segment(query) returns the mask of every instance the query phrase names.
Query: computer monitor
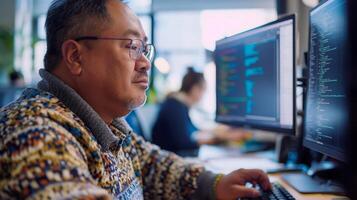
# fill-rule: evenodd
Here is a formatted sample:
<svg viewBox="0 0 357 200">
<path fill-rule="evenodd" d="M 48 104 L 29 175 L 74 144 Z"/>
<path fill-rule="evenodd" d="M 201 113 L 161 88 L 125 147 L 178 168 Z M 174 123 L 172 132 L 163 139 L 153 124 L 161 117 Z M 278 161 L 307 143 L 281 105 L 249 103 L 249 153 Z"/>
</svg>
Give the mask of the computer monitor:
<svg viewBox="0 0 357 200">
<path fill-rule="evenodd" d="M 296 117 L 295 110 L 295 15 L 286 17 L 251 30 L 217 41 L 214 55 L 216 66 L 216 121 L 222 123 L 237 126 L 254 128 L 292 134 L 295 134 L 295 121 Z"/>
<path fill-rule="evenodd" d="M 346 161 L 345 149 L 348 124 L 348 100 L 347 96 L 348 84 L 347 76 L 348 70 L 348 61 L 347 57 L 349 52 L 347 48 L 347 36 L 348 32 L 346 0 L 329 0 L 319 5 L 310 12 L 309 59 L 308 86 L 307 90 L 305 116 L 304 131 L 304 139 L 303 144 L 307 147 L 331 157 L 342 161 Z"/>
<path fill-rule="evenodd" d="M 345 186 L 351 200 L 352 199 L 357 199 L 357 159 L 356 161 L 357 153 L 357 134 L 355 134 L 355 130 L 357 130 L 357 83 L 356 79 L 357 75 L 357 59 L 350 56 L 349 75 L 352 79 L 352 82 L 350 79 L 350 88 L 349 97 L 350 101 L 355 103 L 350 103 L 349 112 L 349 120 L 350 128 L 349 126 L 348 149 L 347 153 L 348 155 L 348 164 L 344 172 L 346 178 L 345 181 Z M 347 6 L 348 10 L 348 16 L 349 32 L 348 43 L 350 51 L 350 55 L 357 55 L 357 26 L 356 28 L 357 20 L 357 12 L 356 14 L 357 6 L 357 1 L 349 1 Z"/>
<path fill-rule="evenodd" d="M 349 118 L 350 96 L 350 74 L 352 71 L 349 62 L 348 32 L 347 0 L 329 0 L 322 3 L 310 11 L 309 55 L 308 78 L 308 83 L 307 92 L 305 100 L 304 119 L 304 132 L 303 145 L 310 149 L 322 153 L 327 158 L 328 156 L 343 162 L 337 162 L 333 160 L 329 162 L 319 162 L 311 166 L 307 174 L 287 174 L 282 176 L 284 180 L 301 193 L 323 193 L 344 194 L 344 190 L 339 183 L 344 179 L 341 168 L 344 164 L 347 158 L 346 146 L 350 120 Z"/>
</svg>

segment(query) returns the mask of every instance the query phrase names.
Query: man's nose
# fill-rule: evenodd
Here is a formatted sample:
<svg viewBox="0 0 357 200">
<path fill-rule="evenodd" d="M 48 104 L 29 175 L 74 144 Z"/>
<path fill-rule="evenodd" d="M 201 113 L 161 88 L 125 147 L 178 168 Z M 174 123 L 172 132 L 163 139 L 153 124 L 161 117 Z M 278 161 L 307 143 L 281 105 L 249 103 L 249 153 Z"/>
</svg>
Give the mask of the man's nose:
<svg viewBox="0 0 357 200">
<path fill-rule="evenodd" d="M 151 62 L 150 61 L 147 57 L 142 54 L 139 58 L 136 63 L 137 69 L 139 71 L 146 71 L 150 70 L 151 66 Z"/>
</svg>

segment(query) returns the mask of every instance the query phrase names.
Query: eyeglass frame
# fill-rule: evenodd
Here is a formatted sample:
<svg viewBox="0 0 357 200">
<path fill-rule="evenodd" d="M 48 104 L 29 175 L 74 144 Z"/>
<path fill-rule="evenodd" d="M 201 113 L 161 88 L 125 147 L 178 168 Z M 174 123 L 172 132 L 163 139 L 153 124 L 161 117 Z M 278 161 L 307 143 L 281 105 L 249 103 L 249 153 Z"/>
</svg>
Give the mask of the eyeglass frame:
<svg viewBox="0 0 357 200">
<path fill-rule="evenodd" d="M 141 48 L 139 48 L 139 52 L 136 50 L 129 47 L 129 55 L 132 59 L 137 60 L 139 59 L 142 54 L 144 54 L 145 58 L 146 58 L 151 62 L 152 62 L 155 54 L 155 49 L 154 45 L 150 43 L 146 44 L 145 43 L 145 42 L 140 39 L 123 38 L 117 37 L 109 37 L 91 36 L 81 36 L 74 39 L 74 40 L 78 42 L 82 40 L 131 40 L 130 45 L 133 44 L 133 41 L 136 40 L 141 42 Z M 146 54 L 146 52 L 148 48 L 146 47 L 150 47 L 152 49 L 151 52 L 154 55 L 149 58 L 150 53 L 149 50 Z M 134 57 L 131 52 L 134 50 L 136 54 L 136 56 Z"/>
</svg>

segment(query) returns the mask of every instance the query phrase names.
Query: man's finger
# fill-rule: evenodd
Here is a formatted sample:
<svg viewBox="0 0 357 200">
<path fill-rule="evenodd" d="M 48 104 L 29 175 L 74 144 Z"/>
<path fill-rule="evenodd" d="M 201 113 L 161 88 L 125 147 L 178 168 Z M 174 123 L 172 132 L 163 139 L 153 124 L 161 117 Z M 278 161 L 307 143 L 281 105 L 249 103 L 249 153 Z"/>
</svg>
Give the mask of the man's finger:
<svg viewBox="0 0 357 200">
<path fill-rule="evenodd" d="M 257 190 L 252 188 L 248 188 L 244 186 L 238 185 L 234 185 L 233 187 L 233 191 L 232 191 L 235 197 L 236 195 L 236 198 L 241 197 L 255 198 L 261 196 L 260 192 Z"/>
<path fill-rule="evenodd" d="M 254 182 L 256 181 L 259 185 L 261 185 L 264 190 L 270 190 L 272 187 L 268 177 L 266 173 L 265 174 L 262 170 L 256 169 L 241 169 L 243 170 L 238 170 L 239 174 L 245 181 Z"/>
<path fill-rule="evenodd" d="M 255 181 L 257 181 L 259 185 L 261 185 L 264 190 L 268 190 L 272 189 L 272 188 L 269 178 L 267 174 L 261 170 L 257 170 L 250 172 L 255 174 Z"/>
</svg>

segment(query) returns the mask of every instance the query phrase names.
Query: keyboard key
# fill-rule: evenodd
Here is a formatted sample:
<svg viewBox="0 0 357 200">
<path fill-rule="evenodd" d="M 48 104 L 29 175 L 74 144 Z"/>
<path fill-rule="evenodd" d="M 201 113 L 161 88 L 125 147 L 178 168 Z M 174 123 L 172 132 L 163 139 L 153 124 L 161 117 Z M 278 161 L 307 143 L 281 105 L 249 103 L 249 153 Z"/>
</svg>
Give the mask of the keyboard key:
<svg viewBox="0 0 357 200">
<path fill-rule="evenodd" d="M 295 200 L 295 198 L 282 186 L 278 183 L 272 183 L 272 190 L 270 191 L 261 191 L 262 196 L 258 198 L 239 198 L 242 200 Z"/>
</svg>

